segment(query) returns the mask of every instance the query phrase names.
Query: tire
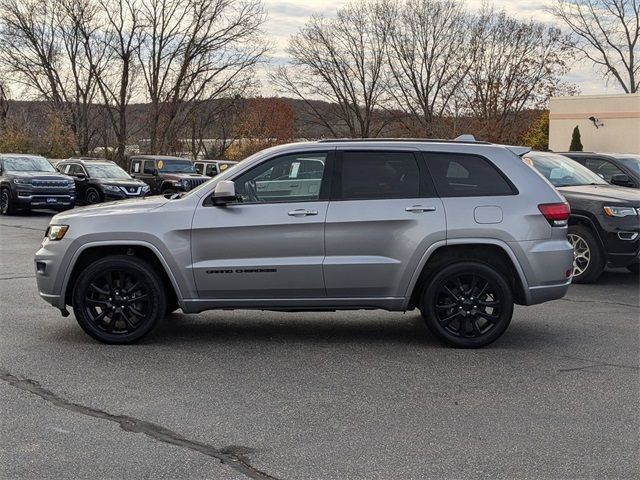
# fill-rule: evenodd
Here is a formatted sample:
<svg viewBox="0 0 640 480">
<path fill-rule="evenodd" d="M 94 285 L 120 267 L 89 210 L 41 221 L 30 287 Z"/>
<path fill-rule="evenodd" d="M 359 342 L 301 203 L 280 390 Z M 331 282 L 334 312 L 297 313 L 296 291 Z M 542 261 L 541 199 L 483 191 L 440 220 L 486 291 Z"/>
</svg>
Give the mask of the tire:
<svg viewBox="0 0 640 480">
<path fill-rule="evenodd" d="M 571 283 L 593 283 L 599 278 L 604 269 L 605 263 L 603 255 L 596 237 L 590 229 L 582 225 L 572 225 L 568 227 L 568 239 L 574 248 L 573 278 Z"/>
<path fill-rule="evenodd" d="M 468 261 L 448 265 L 434 275 L 425 287 L 421 300 L 421 312 L 427 326 L 436 337 L 445 344 L 457 348 L 477 348 L 485 346 L 495 341 L 505 332 L 511 321 L 514 305 L 512 291 L 503 274 L 491 266 L 476 261 Z"/>
<path fill-rule="evenodd" d="M 637 275 L 640 273 L 640 263 L 634 263 L 632 264 L 631 264 L 626 267 L 628 271 Z"/>
<path fill-rule="evenodd" d="M 109 344 L 130 344 L 139 340 L 152 330 L 159 320 L 164 317 L 166 308 L 166 294 L 162 280 L 154 268 L 146 262 L 136 257 L 121 255 L 114 255 L 103 258 L 92 263 L 80 274 L 73 288 L 73 310 L 80 327 L 89 335 L 98 341 Z M 133 296 L 142 299 L 134 302 Z"/>
<path fill-rule="evenodd" d="M 93 188 L 89 188 L 85 193 L 85 203 L 88 205 L 100 203 L 102 199 L 99 192 L 95 189 Z"/>
<path fill-rule="evenodd" d="M 161 195 L 172 195 L 176 193 L 177 193 L 175 189 L 169 188 L 163 188 L 161 192 Z"/>
<path fill-rule="evenodd" d="M 3 188 L 0 193 L 0 214 L 5 215 L 13 215 L 16 213 L 16 209 L 13 203 L 11 196 L 10 190 L 7 188 Z"/>
</svg>

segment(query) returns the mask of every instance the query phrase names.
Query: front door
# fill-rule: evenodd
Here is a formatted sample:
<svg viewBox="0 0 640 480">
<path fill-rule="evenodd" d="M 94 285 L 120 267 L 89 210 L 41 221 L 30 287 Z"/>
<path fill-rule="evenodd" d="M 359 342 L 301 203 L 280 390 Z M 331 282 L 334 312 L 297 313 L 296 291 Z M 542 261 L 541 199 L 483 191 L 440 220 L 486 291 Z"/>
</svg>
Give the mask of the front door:
<svg viewBox="0 0 640 480">
<path fill-rule="evenodd" d="M 268 160 L 232 179 L 241 200 L 223 207 L 204 204 L 198 206 L 193 220 L 192 235 L 192 250 L 193 272 L 200 298 L 207 299 L 244 298 L 250 299 L 271 298 L 309 298 L 326 296 L 322 268 L 324 253 L 324 223 L 328 205 L 326 183 L 330 175 L 330 155 L 328 151 L 289 154 Z M 317 161 L 315 171 L 301 170 L 300 165 L 309 158 Z"/>
<path fill-rule="evenodd" d="M 377 298 L 398 299 L 404 297 L 412 276 L 428 248 L 433 244 L 446 238 L 445 214 L 442 202 L 435 194 L 425 168 L 411 149 L 390 151 L 372 150 L 345 150 L 336 154 L 336 168 L 325 228 L 325 249 L 324 273 L 328 297 L 346 298 Z"/>
</svg>

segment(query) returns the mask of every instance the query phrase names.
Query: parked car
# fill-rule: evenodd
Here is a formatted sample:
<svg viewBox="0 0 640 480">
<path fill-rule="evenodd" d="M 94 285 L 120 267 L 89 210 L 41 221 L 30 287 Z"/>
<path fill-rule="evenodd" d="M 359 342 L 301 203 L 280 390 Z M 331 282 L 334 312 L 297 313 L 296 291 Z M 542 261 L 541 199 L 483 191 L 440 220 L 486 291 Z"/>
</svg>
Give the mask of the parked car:
<svg viewBox="0 0 640 480">
<path fill-rule="evenodd" d="M 601 177 L 568 157 L 554 153 L 542 152 L 530 152 L 523 158 L 556 187 L 570 204 L 571 210 L 568 232 L 568 238 L 574 248 L 574 283 L 588 283 L 596 281 L 601 274 L 605 266 L 624 267 L 638 274 L 640 243 L 640 192 L 634 189 L 609 184 Z"/>
<path fill-rule="evenodd" d="M 511 320 L 514 304 L 531 305 L 563 297 L 571 282 L 573 250 L 567 239 L 568 204 L 547 181 L 516 157 L 529 149 L 467 141 L 342 141 L 337 140 L 282 145 L 258 153 L 186 194 L 86 207 L 82 210 L 53 217 L 40 250 L 36 253 L 37 283 L 41 297 L 65 314 L 70 304 L 84 332 L 105 343 L 131 343 L 145 336 L 167 312 L 180 307 L 187 314 L 212 309 L 265 309 L 278 311 L 376 309 L 403 311 L 419 308 L 433 334 L 450 346 L 469 348 L 485 346 L 503 335 Z"/>
<path fill-rule="evenodd" d="M 193 162 L 189 159 L 167 156 L 138 155 L 131 158 L 130 165 L 130 173 L 132 177 L 143 181 L 150 186 L 151 194 L 160 194 L 165 195 L 188 191 L 211 179 L 196 172 Z"/>
<path fill-rule="evenodd" d="M 75 181 L 78 202 L 82 202 L 87 205 L 101 202 L 143 197 L 150 191 L 150 187 L 140 180 L 133 179 L 130 175 L 115 163 L 104 159 L 73 158 L 58 163 L 57 167 L 59 171 L 72 177 Z"/>
<path fill-rule="evenodd" d="M 600 176 L 609 183 L 616 185 L 633 188 L 640 188 L 640 155 L 630 154 L 619 154 L 615 153 L 607 154 L 588 152 L 567 152 L 562 154 L 576 161 L 586 167 Z"/>
<path fill-rule="evenodd" d="M 12 215 L 21 210 L 37 209 L 41 208 L 61 211 L 75 207 L 76 193 L 74 183 L 70 177 L 58 173 L 52 165 L 42 156 L 22 154 L 0 154 L 0 214 L 5 215 Z"/>
<path fill-rule="evenodd" d="M 223 171 L 239 163 L 234 161 L 220 160 L 202 160 L 200 161 L 195 161 L 194 163 L 195 169 L 199 174 L 203 174 L 209 177 L 213 177 L 217 175 Z"/>
</svg>

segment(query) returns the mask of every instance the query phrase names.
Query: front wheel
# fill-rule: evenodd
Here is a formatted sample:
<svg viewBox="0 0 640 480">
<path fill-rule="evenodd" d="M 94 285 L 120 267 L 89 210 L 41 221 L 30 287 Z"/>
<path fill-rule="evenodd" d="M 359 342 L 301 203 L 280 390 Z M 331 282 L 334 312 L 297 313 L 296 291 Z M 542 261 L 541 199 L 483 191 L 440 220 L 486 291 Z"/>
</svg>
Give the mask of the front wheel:
<svg viewBox="0 0 640 480">
<path fill-rule="evenodd" d="M 604 269 L 604 259 L 595 236 L 591 230 L 581 225 L 571 225 L 568 229 L 568 233 L 567 237 L 574 250 L 573 273 L 572 283 L 591 283 L 596 281 L 600 276 Z"/>
<path fill-rule="evenodd" d="M 92 337 L 104 343 L 113 344 L 126 344 L 136 342 L 150 331 L 165 314 L 166 304 L 166 296 L 162 281 L 153 267 L 143 260 L 132 256 L 114 255 L 96 261 L 88 266 L 79 277 L 75 284 L 73 294 L 73 307 L 76 318 L 82 329 Z"/>
<path fill-rule="evenodd" d="M 11 194 L 8 188 L 3 188 L 0 194 L 0 214 L 5 215 L 12 215 L 16 213 L 16 210 L 14 206 L 11 198 Z"/>
<path fill-rule="evenodd" d="M 101 197 L 99 193 L 96 189 L 92 188 L 89 188 L 86 192 L 85 197 L 85 201 L 87 205 L 89 205 L 96 204 L 101 202 Z"/>
<path fill-rule="evenodd" d="M 509 285 L 502 274 L 490 266 L 477 262 L 461 262 L 445 267 L 433 277 L 423 293 L 421 311 L 427 326 L 436 337 L 447 345 L 460 348 L 477 348 L 485 346 L 499 338 L 505 331 L 510 323 L 513 312 L 513 296 Z"/>
</svg>

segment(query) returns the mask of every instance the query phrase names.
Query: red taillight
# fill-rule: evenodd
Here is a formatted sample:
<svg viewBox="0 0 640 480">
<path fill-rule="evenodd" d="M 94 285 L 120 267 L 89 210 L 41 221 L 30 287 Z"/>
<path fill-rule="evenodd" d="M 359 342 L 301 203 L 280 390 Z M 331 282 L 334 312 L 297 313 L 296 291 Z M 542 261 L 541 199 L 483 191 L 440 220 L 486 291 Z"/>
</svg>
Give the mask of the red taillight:
<svg viewBox="0 0 640 480">
<path fill-rule="evenodd" d="M 570 208 L 568 203 L 551 203 L 547 204 L 542 204 L 538 205 L 538 208 L 543 215 L 552 226 L 567 226 L 570 213 Z"/>
</svg>

